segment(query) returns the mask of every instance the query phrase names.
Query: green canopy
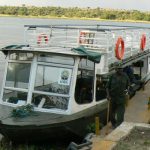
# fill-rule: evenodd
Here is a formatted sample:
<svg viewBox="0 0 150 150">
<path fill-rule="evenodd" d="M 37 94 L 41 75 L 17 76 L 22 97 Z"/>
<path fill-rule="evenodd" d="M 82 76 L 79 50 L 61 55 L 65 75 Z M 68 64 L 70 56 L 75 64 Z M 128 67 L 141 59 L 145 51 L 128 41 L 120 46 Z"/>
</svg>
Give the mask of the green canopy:
<svg viewBox="0 0 150 150">
<path fill-rule="evenodd" d="M 77 48 L 73 48 L 72 51 L 77 52 L 82 55 L 88 57 L 86 58 L 96 63 L 99 63 L 100 62 L 101 54 L 97 52 L 88 51 L 88 49 L 82 46 L 81 46 Z"/>
</svg>

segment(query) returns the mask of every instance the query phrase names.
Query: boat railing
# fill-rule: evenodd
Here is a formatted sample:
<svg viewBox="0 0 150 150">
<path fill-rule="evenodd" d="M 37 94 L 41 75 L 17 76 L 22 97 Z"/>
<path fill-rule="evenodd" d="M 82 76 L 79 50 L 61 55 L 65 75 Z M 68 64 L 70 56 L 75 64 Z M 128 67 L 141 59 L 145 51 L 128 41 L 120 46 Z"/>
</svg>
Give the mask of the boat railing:
<svg viewBox="0 0 150 150">
<path fill-rule="evenodd" d="M 25 40 L 26 44 L 28 44 L 32 47 L 44 48 L 45 47 L 52 47 L 75 48 L 81 46 L 81 45 L 88 49 L 92 51 L 96 51 L 107 55 L 108 60 L 108 64 L 109 64 L 116 61 L 117 59 L 115 56 L 115 49 L 118 38 L 122 38 L 124 42 L 125 50 L 124 54 L 124 58 L 127 58 L 134 55 L 139 53 L 142 52 L 141 47 L 140 49 L 142 35 L 146 37 L 146 44 L 144 48 L 144 50 L 146 50 L 150 48 L 150 29 L 148 28 L 132 27 L 111 27 L 105 26 L 107 27 L 101 26 L 25 26 L 26 30 L 25 31 Z"/>
</svg>

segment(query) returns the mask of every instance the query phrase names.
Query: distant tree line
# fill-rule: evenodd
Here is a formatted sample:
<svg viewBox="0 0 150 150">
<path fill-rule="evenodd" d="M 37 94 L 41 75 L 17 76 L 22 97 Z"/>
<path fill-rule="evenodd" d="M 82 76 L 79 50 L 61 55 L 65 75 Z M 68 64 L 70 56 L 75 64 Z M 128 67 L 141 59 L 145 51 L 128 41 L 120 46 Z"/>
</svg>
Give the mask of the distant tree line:
<svg viewBox="0 0 150 150">
<path fill-rule="evenodd" d="M 108 19 L 115 20 L 137 20 L 146 21 L 150 21 L 150 12 L 142 12 L 135 10 L 129 11 L 125 10 L 121 10 L 103 9 L 98 7 L 98 8 L 93 9 L 89 7 L 87 8 L 81 8 L 75 7 L 71 8 L 55 7 L 36 7 L 34 6 L 28 7 L 24 5 L 22 7 L 10 6 L 0 6 L 0 14 L 6 15 L 25 16 L 35 16 L 56 17 L 66 17 L 70 18 L 74 17 L 83 18 L 83 17 L 88 18 Z"/>
</svg>

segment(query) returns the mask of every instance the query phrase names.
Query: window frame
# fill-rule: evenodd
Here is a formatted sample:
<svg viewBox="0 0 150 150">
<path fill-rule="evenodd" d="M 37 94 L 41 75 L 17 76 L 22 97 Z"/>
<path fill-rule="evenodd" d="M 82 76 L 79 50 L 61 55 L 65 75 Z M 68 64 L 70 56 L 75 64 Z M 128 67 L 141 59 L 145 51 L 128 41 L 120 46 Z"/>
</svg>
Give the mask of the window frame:
<svg viewBox="0 0 150 150">
<path fill-rule="evenodd" d="M 8 59 L 11 57 L 9 57 L 12 52 L 9 52 L 6 58 L 6 64 L 5 68 L 3 81 L 2 85 L 1 96 L 1 100 L 0 100 L 2 104 L 14 107 L 18 106 L 20 105 L 6 102 L 3 101 L 3 94 L 5 89 L 8 90 L 24 92 L 28 93 L 27 94 L 27 99 L 26 103 L 32 104 L 32 96 L 34 93 L 38 94 L 42 93 L 41 94 L 53 95 L 54 96 L 63 97 L 61 96 L 68 98 L 67 110 L 66 108 L 66 110 L 55 108 L 56 109 L 52 109 L 38 108 L 34 107 L 35 111 L 50 112 L 58 113 L 61 114 L 65 112 L 65 113 L 69 113 L 70 111 L 70 97 L 72 97 L 73 81 L 75 77 L 74 75 L 76 68 L 76 60 L 77 60 L 75 56 L 70 55 L 72 58 L 74 63 L 73 65 L 69 65 L 58 63 L 54 64 L 56 63 L 42 62 L 38 61 L 38 57 L 39 53 L 32 52 L 33 56 L 33 59 L 29 61 L 30 60 L 16 60 Z M 68 95 L 59 94 L 51 93 L 47 94 L 47 93 L 34 90 L 34 86 L 35 82 L 37 68 L 39 64 L 42 65 L 40 64 L 56 67 L 62 67 L 70 69 L 72 69 L 71 78 L 70 82 L 69 91 Z M 29 63 L 31 64 L 30 71 L 29 80 L 29 84 L 27 89 L 18 88 L 10 87 L 6 87 L 5 85 L 7 73 L 7 68 L 9 63 L 12 63 L 10 62 L 15 63 Z M 61 57 L 61 53 L 59 56 Z M 68 57 L 70 57 L 69 56 L 65 56 Z M 17 52 L 19 53 L 18 50 Z M 63 54 L 62 56 L 64 56 Z"/>
<path fill-rule="evenodd" d="M 19 92 L 23 92 L 27 93 L 27 98 L 26 103 L 28 103 L 28 102 L 29 86 L 31 79 L 32 63 L 34 58 L 34 53 L 32 53 L 33 55 L 33 59 L 29 60 L 25 61 L 27 60 L 14 60 L 10 59 L 10 54 L 11 56 L 12 52 L 9 52 L 6 59 L 6 66 L 5 68 L 3 81 L 2 85 L 1 96 L 0 95 L 1 101 L 0 99 L 1 103 L 3 103 L 11 106 L 15 106 L 19 104 L 17 104 L 9 103 L 4 101 L 3 99 L 4 91 L 6 90 L 10 90 Z M 6 80 L 7 76 L 8 68 L 9 63 L 15 63 L 26 64 L 30 64 L 29 80 L 28 83 L 29 83 L 27 88 L 26 89 L 24 88 L 19 88 L 6 86 Z M 15 52 L 18 53 L 22 53 L 20 52 Z"/>
<path fill-rule="evenodd" d="M 85 58 L 81 58 L 78 63 L 78 65 L 77 72 L 79 71 L 80 70 L 89 71 L 93 72 L 93 76 L 92 87 L 91 85 L 92 89 L 91 93 L 92 95 L 92 100 L 90 102 L 86 103 L 82 103 L 76 102 L 79 100 L 76 100 L 76 96 L 75 95 L 76 91 L 76 87 L 78 75 L 78 73 L 77 73 L 75 86 L 74 98 L 76 103 L 79 105 L 88 105 L 94 102 L 95 100 L 95 69 L 96 71 L 95 67 L 96 65 L 94 64 L 96 63 Z M 80 61 L 83 59 L 85 59 L 85 61 L 89 61 L 93 63 L 93 71 L 90 67 L 89 69 L 87 68 L 80 67 L 82 68 L 79 67 L 80 63 Z"/>
<path fill-rule="evenodd" d="M 38 61 L 38 57 L 37 55 L 36 68 L 34 82 L 33 86 L 32 95 L 35 94 L 43 94 L 47 96 L 53 96 L 64 97 L 68 98 L 68 108 L 65 110 L 56 108 L 48 109 L 35 107 L 36 110 L 39 110 L 47 112 L 51 111 L 55 111 L 58 110 L 58 112 L 61 111 L 67 111 L 69 107 L 70 100 L 71 94 L 72 81 L 74 68 L 75 63 L 75 59 L 76 58 L 72 57 L 74 61 L 74 65 L 71 65 L 67 64 L 69 65 L 58 63 L 55 64 L 55 63 L 48 62 Z M 67 94 L 63 94 L 55 93 L 40 91 L 34 89 L 36 79 L 36 75 L 38 67 L 38 65 L 48 66 L 55 67 L 70 69 L 72 70 L 71 73 L 71 78 L 69 88 L 69 93 Z M 32 100 L 31 98 L 31 102 L 32 104 Z"/>
</svg>

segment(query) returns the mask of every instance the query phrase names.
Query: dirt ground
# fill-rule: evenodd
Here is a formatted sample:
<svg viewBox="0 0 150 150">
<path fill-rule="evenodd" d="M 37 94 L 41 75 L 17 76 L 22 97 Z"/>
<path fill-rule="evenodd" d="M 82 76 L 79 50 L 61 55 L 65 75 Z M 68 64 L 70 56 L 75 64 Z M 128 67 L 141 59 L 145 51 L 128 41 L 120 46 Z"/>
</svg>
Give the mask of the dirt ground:
<svg viewBox="0 0 150 150">
<path fill-rule="evenodd" d="M 118 144 L 112 149 L 115 150 L 150 150 L 150 128 L 140 128 L 138 127 L 137 129 L 137 127 L 133 129 L 130 134 L 118 142 Z"/>
</svg>

